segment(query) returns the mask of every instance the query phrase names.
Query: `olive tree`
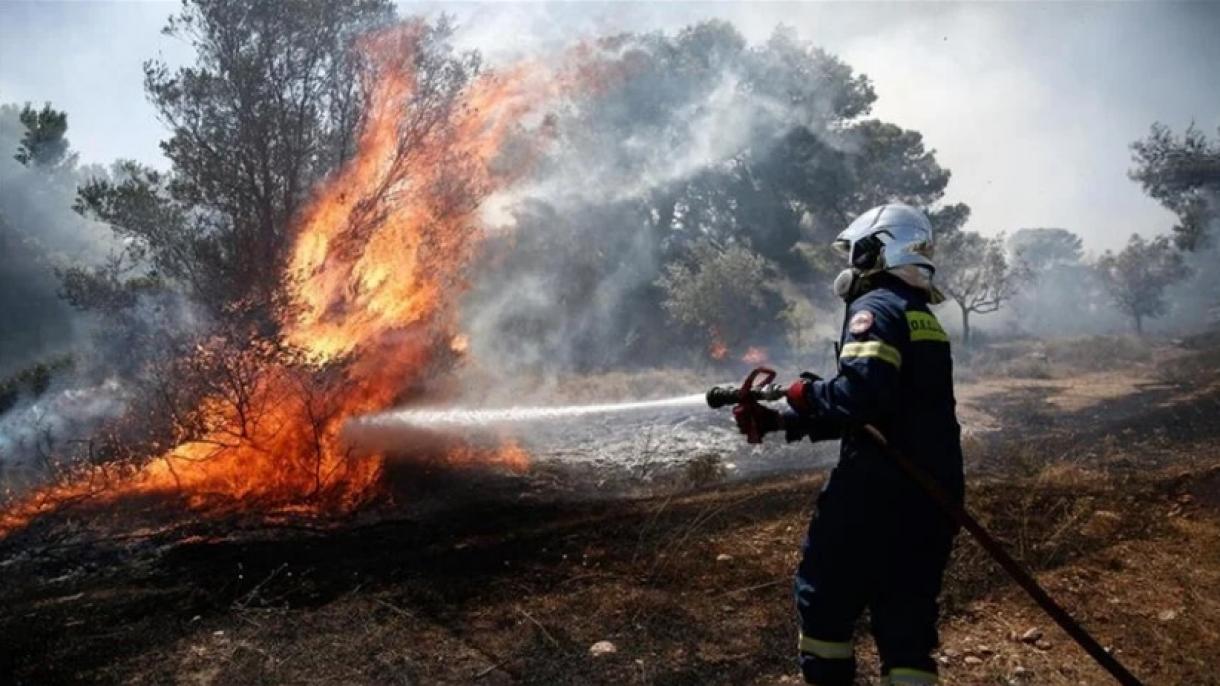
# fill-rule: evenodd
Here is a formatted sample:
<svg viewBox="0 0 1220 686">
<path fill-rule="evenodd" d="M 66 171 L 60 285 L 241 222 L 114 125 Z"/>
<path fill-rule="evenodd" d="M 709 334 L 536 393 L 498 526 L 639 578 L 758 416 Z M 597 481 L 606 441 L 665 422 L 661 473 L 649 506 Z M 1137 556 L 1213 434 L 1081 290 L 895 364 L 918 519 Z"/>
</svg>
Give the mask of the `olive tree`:
<svg viewBox="0 0 1220 686">
<path fill-rule="evenodd" d="M 941 238 L 937 245 L 937 268 L 935 282 L 939 289 L 959 307 L 963 331 L 963 343 L 968 346 L 971 341 L 970 315 L 994 313 L 1013 297 L 1026 279 L 1026 269 L 1020 262 L 1009 259 L 1005 249 L 1005 238 L 1003 234 L 989 238 L 973 231 L 954 231 Z"/>
<path fill-rule="evenodd" d="M 1134 233 L 1123 250 L 1117 253 L 1108 250 L 1098 261 L 1097 268 L 1099 275 L 1115 305 L 1131 318 L 1136 332 L 1142 334 L 1144 320 L 1161 316 L 1168 311 L 1168 303 L 1164 295 L 1167 287 L 1189 275 L 1181 254 L 1173 248 L 1168 237 L 1160 236 L 1148 240 Z"/>
</svg>

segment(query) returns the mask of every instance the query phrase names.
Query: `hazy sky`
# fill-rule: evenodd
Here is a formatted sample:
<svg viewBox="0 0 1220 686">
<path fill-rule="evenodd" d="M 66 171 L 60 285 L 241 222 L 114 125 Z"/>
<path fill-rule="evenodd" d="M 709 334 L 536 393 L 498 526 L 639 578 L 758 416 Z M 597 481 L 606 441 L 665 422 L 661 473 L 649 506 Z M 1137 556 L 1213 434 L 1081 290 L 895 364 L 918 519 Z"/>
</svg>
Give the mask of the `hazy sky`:
<svg viewBox="0 0 1220 686">
<path fill-rule="evenodd" d="M 1130 164 L 1129 145 L 1159 119 L 1179 131 L 1193 120 L 1212 135 L 1220 124 L 1220 3 L 900 4 L 706 3 L 656 4 L 403 4 L 403 13 L 449 11 L 465 27 L 462 44 L 483 49 L 493 61 L 595 35 L 624 30 L 674 30 L 701 18 L 718 17 L 733 21 L 752 43 L 764 40 L 778 23 L 789 24 L 804 38 L 836 54 L 873 79 L 879 98 L 874 115 L 920 131 L 953 173 L 947 200 L 968 202 L 974 210 L 971 227 L 988 233 L 1028 226 L 1062 226 L 1083 234 L 1090 251 L 1119 246 L 1131 232 L 1166 232 L 1173 219 L 1125 176 Z M 142 93 L 141 61 L 159 55 L 174 63 L 190 60 L 189 47 L 158 32 L 177 3 L 135 2 L 26 3 L 0 0 L 0 102 L 49 101 L 70 113 L 69 138 L 86 163 L 129 157 L 165 166 L 156 144 L 165 132 Z"/>
</svg>

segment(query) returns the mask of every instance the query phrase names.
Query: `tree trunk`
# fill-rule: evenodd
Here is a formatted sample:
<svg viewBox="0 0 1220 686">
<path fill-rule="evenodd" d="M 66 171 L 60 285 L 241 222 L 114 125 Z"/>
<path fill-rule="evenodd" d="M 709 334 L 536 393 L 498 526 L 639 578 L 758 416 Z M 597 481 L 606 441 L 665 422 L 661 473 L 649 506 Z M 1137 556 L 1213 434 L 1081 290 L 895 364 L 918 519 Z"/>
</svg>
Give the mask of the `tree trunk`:
<svg viewBox="0 0 1220 686">
<path fill-rule="evenodd" d="M 959 303 L 959 307 L 961 311 L 961 318 L 963 330 L 963 347 L 969 348 L 971 340 L 969 321 L 970 310 L 963 304 Z"/>
</svg>

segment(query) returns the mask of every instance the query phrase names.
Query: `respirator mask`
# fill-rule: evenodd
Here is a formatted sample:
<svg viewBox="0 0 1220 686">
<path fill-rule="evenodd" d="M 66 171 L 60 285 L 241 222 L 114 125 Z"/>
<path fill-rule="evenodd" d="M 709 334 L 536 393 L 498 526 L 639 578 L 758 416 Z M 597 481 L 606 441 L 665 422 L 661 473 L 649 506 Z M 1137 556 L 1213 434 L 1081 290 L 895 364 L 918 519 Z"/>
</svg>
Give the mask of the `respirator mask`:
<svg viewBox="0 0 1220 686">
<path fill-rule="evenodd" d="M 869 289 L 870 276 L 884 269 L 884 244 L 879 237 L 883 232 L 865 237 L 854 242 L 843 240 L 836 241 L 832 246 L 839 252 L 849 257 L 850 267 L 840 272 L 833 281 L 832 290 L 836 296 L 848 302 Z"/>
</svg>

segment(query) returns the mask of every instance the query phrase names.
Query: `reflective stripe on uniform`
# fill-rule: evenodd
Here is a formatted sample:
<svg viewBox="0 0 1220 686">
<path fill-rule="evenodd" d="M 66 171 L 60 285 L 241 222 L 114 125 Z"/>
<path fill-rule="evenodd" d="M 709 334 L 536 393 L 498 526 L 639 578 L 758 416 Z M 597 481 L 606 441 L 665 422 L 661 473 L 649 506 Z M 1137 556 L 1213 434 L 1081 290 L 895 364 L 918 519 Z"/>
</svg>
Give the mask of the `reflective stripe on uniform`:
<svg viewBox="0 0 1220 686">
<path fill-rule="evenodd" d="M 882 677 L 882 686 L 921 685 L 934 685 L 939 684 L 938 674 L 931 672 L 908 668 L 893 668 L 888 675 Z"/>
<path fill-rule="evenodd" d="M 824 641 L 808 637 L 801 634 L 799 638 L 798 647 L 799 652 L 807 653 L 823 659 L 851 659 L 854 654 L 852 642 L 838 642 Z"/>
<path fill-rule="evenodd" d="M 840 353 L 840 359 L 851 358 L 877 358 L 900 368 L 902 360 L 900 352 L 895 348 L 881 341 L 847 343 L 843 346 Z"/>
<path fill-rule="evenodd" d="M 912 342 L 923 341 L 949 342 L 948 336 L 939 323 L 935 316 L 928 312 L 916 311 L 908 311 L 906 314 Z"/>
</svg>

